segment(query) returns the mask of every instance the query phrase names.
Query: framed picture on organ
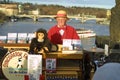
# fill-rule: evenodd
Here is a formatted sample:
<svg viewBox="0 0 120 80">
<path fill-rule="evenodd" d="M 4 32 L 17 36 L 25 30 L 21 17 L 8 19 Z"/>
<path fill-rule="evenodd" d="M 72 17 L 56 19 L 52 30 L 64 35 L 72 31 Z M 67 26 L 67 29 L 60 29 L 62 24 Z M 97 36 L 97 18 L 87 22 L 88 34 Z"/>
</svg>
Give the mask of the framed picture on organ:
<svg viewBox="0 0 120 80">
<path fill-rule="evenodd" d="M 56 58 L 46 58 L 46 72 L 48 73 L 52 73 L 56 72 Z"/>
</svg>

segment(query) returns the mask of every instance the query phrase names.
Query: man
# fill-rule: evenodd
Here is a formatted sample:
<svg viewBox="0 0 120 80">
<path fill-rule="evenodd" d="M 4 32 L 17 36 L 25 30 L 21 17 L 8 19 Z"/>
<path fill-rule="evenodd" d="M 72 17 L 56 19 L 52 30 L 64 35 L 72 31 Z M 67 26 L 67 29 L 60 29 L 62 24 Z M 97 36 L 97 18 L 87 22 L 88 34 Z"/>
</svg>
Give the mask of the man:
<svg viewBox="0 0 120 80">
<path fill-rule="evenodd" d="M 94 75 L 92 80 L 120 80 L 120 75 L 119 77 L 120 73 L 120 53 L 112 53 L 107 57 L 106 62 L 104 65 L 97 69 Z"/>
<path fill-rule="evenodd" d="M 77 34 L 75 29 L 71 26 L 67 25 L 66 23 L 68 19 L 66 11 L 62 10 L 60 10 L 57 12 L 57 16 L 56 14 L 55 18 L 57 22 L 57 25 L 53 26 L 48 32 L 48 37 L 53 44 L 62 44 L 63 43 L 63 39 L 79 39 L 79 38 L 78 34 Z"/>
</svg>

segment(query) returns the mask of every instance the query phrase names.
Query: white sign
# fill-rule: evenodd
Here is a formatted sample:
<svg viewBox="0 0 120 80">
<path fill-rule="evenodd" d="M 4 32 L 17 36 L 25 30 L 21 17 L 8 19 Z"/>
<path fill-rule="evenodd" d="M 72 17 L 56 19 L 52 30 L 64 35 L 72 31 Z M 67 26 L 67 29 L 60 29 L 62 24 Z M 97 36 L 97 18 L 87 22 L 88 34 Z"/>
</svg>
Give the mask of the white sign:
<svg viewBox="0 0 120 80">
<path fill-rule="evenodd" d="M 56 72 L 56 59 L 54 58 L 46 58 L 46 71 L 51 73 L 52 72 Z"/>
<path fill-rule="evenodd" d="M 109 47 L 106 43 L 105 45 L 105 55 L 108 56 L 108 53 Z"/>
<path fill-rule="evenodd" d="M 28 71 L 29 79 L 32 80 L 39 80 L 40 78 L 41 73 L 42 75 L 42 55 L 30 55 L 29 53 L 28 58 Z"/>
<path fill-rule="evenodd" d="M 2 71 L 5 76 L 7 79 L 8 80 L 24 80 L 24 75 L 28 74 L 27 73 L 27 57 L 28 53 L 24 51 L 18 50 L 15 51 L 11 50 L 11 52 L 10 50 L 4 58 L 2 64 Z"/>
</svg>

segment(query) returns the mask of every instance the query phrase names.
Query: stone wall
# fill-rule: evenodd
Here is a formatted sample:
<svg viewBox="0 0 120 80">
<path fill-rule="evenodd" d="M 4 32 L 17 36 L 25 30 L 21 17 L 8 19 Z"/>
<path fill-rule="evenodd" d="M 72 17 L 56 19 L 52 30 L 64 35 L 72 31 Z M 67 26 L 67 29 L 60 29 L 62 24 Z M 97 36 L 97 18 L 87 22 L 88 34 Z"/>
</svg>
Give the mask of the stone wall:
<svg viewBox="0 0 120 80">
<path fill-rule="evenodd" d="M 115 0 L 116 3 L 115 8 L 114 6 L 111 10 L 111 15 L 110 28 L 110 37 L 112 42 L 115 43 L 120 43 L 120 0 Z"/>
<path fill-rule="evenodd" d="M 110 27 L 110 36 L 96 36 L 96 41 L 95 42 L 97 47 L 104 48 L 105 44 L 108 44 L 110 49 L 117 49 L 118 50 L 119 49 L 120 51 L 120 0 L 115 0 L 116 4 L 111 10 L 111 14 Z"/>
</svg>

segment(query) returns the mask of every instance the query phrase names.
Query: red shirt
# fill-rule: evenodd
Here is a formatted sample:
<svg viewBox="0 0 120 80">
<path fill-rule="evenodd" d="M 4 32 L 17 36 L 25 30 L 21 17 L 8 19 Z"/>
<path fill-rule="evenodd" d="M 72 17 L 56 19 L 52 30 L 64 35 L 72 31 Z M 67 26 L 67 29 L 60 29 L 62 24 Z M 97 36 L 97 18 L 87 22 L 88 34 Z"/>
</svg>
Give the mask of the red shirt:
<svg viewBox="0 0 120 80">
<path fill-rule="evenodd" d="M 77 33 L 76 34 L 76 30 L 72 27 L 67 25 L 63 28 L 59 28 L 56 24 L 56 26 L 53 26 L 48 32 L 48 37 L 53 44 L 62 44 L 62 40 L 65 39 L 80 39 Z M 60 34 L 60 31 L 63 32 L 63 35 Z"/>
</svg>

